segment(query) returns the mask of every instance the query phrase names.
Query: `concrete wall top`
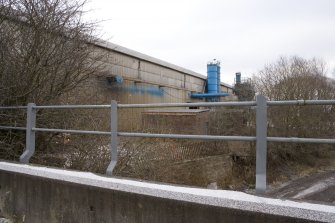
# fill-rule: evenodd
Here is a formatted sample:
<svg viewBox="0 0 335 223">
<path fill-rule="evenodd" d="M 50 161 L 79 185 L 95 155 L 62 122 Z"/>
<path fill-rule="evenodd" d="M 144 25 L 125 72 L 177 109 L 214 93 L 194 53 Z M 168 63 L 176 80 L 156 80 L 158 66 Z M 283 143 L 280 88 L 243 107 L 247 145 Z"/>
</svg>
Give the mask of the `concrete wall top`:
<svg viewBox="0 0 335 223">
<path fill-rule="evenodd" d="M 246 211 L 255 213 L 289 217 L 302 220 L 328 222 L 335 222 L 335 206 L 331 206 L 320 204 L 315 204 L 303 202 L 298 202 L 287 200 L 274 199 L 247 194 L 242 192 L 219 190 L 214 190 L 177 186 L 137 181 L 125 179 L 112 178 L 86 172 L 71 171 L 67 170 L 12 163 L 4 162 L 0 162 L 0 171 L 16 174 L 18 173 L 35 177 L 78 184 L 85 186 L 95 187 L 117 191 L 150 196 L 165 199 L 177 200 L 199 204 L 233 209 L 241 211 Z"/>
<path fill-rule="evenodd" d="M 133 57 L 142 60 L 162 66 L 170 69 L 174 70 L 193 76 L 206 80 L 208 78 L 207 77 L 203 75 L 187 69 L 181 67 L 167 62 L 147 55 L 127 48 L 107 41 L 101 39 L 97 39 L 94 45 L 104 48 Z M 221 82 L 221 86 L 227 87 L 232 89 L 233 87 L 230 85 L 226 83 Z"/>
</svg>

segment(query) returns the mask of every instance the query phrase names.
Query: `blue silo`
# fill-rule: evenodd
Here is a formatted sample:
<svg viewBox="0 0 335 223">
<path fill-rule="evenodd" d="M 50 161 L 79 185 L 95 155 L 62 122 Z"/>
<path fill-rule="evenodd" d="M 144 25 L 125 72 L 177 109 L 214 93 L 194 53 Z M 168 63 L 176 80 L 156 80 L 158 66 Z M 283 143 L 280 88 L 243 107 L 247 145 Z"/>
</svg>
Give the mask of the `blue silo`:
<svg viewBox="0 0 335 223">
<path fill-rule="evenodd" d="M 229 93 L 221 92 L 220 87 L 221 89 L 220 70 L 220 62 L 215 59 L 212 61 L 207 63 L 207 92 L 201 93 L 195 93 L 191 94 L 192 99 L 193 98 L 204 98 L 208 101 L 217 101 L 221 100 L 218 98 L 222 97 L 229 96 Z"/>
<path fill-rule="evenodd" d="M 218 93 L 218 77 L 217 79 L 218 73 L 218 65 L 216 63 L 212 63 L 212 62 L 207 64 L 207 78 L 208 92 L 206 92 L 210 94 L 213 93 Z"/>
</svg>

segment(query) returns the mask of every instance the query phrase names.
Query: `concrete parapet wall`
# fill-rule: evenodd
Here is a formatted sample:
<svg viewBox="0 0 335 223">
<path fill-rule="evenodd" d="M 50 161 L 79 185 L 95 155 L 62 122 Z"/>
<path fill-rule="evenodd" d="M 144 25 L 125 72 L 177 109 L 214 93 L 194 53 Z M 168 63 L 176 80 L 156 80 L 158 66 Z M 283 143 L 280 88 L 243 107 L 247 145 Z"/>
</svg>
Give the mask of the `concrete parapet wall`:
<svg viewBox="0 0 335 223">
<path fill-rule="evenodd" d="M 35 223 L 44 222 L 116 222 L 120 223 L 143 222 L 149 223 L 154 222 L 240 222 L 309 222 L 314 221 L 335 222 L 335 206 L 331 206 L 272 199 L 250 195 L 239 192 L 193 188 L 158 184 L 123 179 L 109 178 L 89 173 L 72 171 L 10 163 L 0 162 L 0 216 L 12 219 L 16 222 L 31 222 Z"/>
</svg>

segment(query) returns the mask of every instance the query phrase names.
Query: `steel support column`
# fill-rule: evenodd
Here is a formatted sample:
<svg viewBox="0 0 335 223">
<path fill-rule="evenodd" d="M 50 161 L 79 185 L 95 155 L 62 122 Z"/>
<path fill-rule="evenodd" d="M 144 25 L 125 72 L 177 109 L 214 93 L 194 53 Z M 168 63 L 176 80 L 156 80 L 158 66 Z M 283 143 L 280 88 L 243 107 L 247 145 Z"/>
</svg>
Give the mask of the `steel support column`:
<svg viewBox="0 0 335 223">
<path fill-rule="evenodd" d="M 25 149 L 23 153 L 20 157 L 20 162 L 25 163 L 29 163 L 30 158 L 32 157 L 35 151 L 35 132 L 33 129 L 36 125 L 36 109 L 34 108 L 35 104 L 33 103 L 29 103 L 27 107 L 27 115 L 26 134 L 26 145 Z"/>
<path fill-rule="evenodd" d="M 118 137 L 118 128 L 117 130 L 118 124 L 118 113 L 117 115 L 118 106 L 116 101 L 112 101 L 111 104 L 111 161 L 107 169 L 106 174 L 110 176 L 111 176 L 115 167 L 117 163 L 118 153 L 117 155 Z"/>
<path fill-rule="evenodd" d="M 267 101 L 265 97 L 259 94 L 256 98 L 257 107 L 256 110 L 256 194 L 264 194 L 266 191 L 266 172 L 267 150 Z"/>
</svg>

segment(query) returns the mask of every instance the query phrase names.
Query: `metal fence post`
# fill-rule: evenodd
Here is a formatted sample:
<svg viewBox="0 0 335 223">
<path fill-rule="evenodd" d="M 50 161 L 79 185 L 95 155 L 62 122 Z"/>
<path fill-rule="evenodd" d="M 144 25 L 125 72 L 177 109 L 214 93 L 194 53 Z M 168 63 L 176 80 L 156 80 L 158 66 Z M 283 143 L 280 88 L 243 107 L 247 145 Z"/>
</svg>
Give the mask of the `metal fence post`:
<svg viewBox="0 0 335 223">
<path fill-rule="evenodd" d="M 115 167 L 117 163 L 117 158 L 118 135 L 117 136 L 118 132 L 117 128 L 118 126 L 118 116 L 117 112 L 118 106 L 116 101 L 112 101 L 111 104 L 111 161 L 107 169 L 106 174 L 110 176 L 111 176 Z"/>
<path fill-rule="evenodd" d="M 26 134 L 26 145 L 25 149 L 23 153 L 20 157 L 20 162 L 25 163 L 29 163 L 30 158 L 32 157 L 35 151 L 35 131 L 34 131 L 31 129 L 36 127 L 36 109 L 32 107 L 36 106 L 35 105 L 34 103 L 29 103 L 27 107 L 27 115 Z"/>
<path fill-rule="evenodd" d="M 256 111 L 256 194 L 264 194 L 266 191 L 266 173 L 267 151 L 267 101 L 265 97 L 259 94 L 256 98 L 256 102 L 257 106 Z"/>
</svg>

